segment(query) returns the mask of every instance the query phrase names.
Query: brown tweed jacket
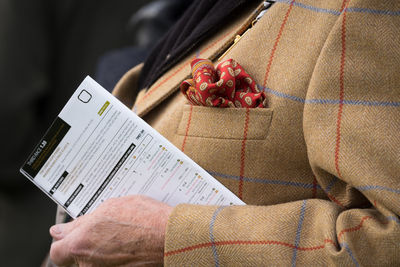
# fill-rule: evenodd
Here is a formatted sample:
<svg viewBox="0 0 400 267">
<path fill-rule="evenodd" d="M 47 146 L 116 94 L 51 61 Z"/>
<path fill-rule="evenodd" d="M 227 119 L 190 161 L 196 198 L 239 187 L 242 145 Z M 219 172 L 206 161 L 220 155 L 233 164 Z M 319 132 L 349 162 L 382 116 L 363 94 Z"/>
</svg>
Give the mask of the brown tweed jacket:
<svg viewBox="0 0 400 267">
<path fill-rule="evenodd" d="M 212 206 L 180 205 L 175 208 L 167 228 L 165 247 L 165 266 L 176 266 L 400 266 L 400 1 L 353 0 L 277 0 L 258 23 L 254 25 L 225 57 L 236 59 L 267 93 L 269 107 L 264 109 L 222 109 L 189 105 L 178 91 L 178 86 L 190 73 L 190 61 L 196 55 L 216 61 L 232 42 L 236 34 L 243 33 L 249 26 L 261 7 L 249 6 L 240 17 L 233 18 L 229 26 L 223 28 L 189 56 L 171 69 L 149 88 L 143 89 L 133 104 L 133 93 L 142 66 L 137 66 L 126 74 L 115 88 L 114 94 L 173 143 L 246 202 L 247 206 L 220 207 Z"/>
</svg>

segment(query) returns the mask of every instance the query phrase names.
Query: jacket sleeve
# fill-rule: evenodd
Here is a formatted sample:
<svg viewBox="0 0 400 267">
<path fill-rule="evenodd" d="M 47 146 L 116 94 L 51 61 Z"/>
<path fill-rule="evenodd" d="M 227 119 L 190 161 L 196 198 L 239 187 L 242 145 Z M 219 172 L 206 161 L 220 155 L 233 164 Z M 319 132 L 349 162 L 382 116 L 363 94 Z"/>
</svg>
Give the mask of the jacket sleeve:
<svg viewBox="0 0 400 267">
<path fill-rule="evenodd" d="M 350 16 L 346 16 L 347 9 L 339 18 L 328 37 L 314 69 L 305 100 L 303 126 L 310 164 L 320 187 L 325 191 L 330 200 L 311 199 L 268 206 L 238 206 L 222 207 L 212 206 L 180 205 L 175 208 L 168 223 L 165 247 L 165 265 L 170 266 L 286 266 L 290 265 L 309 266 L 400 266 L 399 245 L 400 237 L 400 76 L 398 71 L 400 66 L 400 17 L 380 14 L 366 16 L 363 12 L 353 12 Z"/>
</svg>

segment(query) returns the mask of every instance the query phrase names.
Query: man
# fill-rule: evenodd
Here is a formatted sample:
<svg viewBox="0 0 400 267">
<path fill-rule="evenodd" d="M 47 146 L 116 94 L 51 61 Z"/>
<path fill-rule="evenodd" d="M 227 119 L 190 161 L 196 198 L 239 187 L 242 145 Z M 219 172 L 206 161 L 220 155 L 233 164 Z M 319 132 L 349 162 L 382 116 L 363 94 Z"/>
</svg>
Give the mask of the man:
<svg viewBox="0 0 400 267">
<path fill-rule="evenodd" d="M 373 265 L 396 266 L 400 264 L 399 248 L 400 234 L 400 189 L 399 185 L 400 161 L 400 76 L 398 72 L 400 61 L 400 3 L 392 1 L 352 0 L 307 1 L 277 0 L 257 22 L 257 16 L 264 11 L 264 4 L 256 1 L 217 1 L 213 4 L 197 0 L 147 61 L 128 72 L 115 88 L 114 94 L 140 116 L 249 205 L 243 206 L 217 207 L 213 206 L 179 205 L 173 208 L 147 197 L 133 196 L 110 200 L 89 215 L 84 215 L 73 222 L 52 227 L 50 232 L 55 239 L 50 256 L 56 264 L 67 265 L 75 262 L 82 266 L 160 264 L 171 266 L 241 265 L 246 266 L 274 265 L 279 266 Z M 215 108 L 190 105 L 177 88 L 190 73 L 190 62 L 196 56 L 217 61 L 239 33 L 242 37 L 222 59 L 234 58 L 267 94 L 268 108 Z M 134 91 L 142 88 L 134 104 Z M 213 24 L 217 32 L 213 33 L 207 24 Z"/>
</svg>

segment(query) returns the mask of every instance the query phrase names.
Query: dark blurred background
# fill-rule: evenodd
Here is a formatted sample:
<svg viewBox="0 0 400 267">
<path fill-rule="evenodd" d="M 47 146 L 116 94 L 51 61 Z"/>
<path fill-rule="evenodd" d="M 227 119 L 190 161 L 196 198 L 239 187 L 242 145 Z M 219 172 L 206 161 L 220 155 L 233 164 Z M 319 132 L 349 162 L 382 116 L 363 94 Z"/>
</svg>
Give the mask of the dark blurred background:
<svg viewBox="0 0 400 267">
<path fill-rule="evenodd" d="M 0 156 L 0 266 L 39 266 L 46 255 L 51 241 L 48 231 L 49 227 L 54 224 L 56 205 L 43 193 L 26 178 L 19 173 L 19 168 L 32 151 L 36 144 L 74 91 L 87 74 L 92 76 L 110 92 L 117 81 L 127 70 L 144 60 L 151 48 L 181 14 L 191 1 L 187 0 L 159 0 L 155 1 L 143 0 L 61 0 L 0 0 L 0 124 L 0 145 L 2 149 Z"/>
</svg>

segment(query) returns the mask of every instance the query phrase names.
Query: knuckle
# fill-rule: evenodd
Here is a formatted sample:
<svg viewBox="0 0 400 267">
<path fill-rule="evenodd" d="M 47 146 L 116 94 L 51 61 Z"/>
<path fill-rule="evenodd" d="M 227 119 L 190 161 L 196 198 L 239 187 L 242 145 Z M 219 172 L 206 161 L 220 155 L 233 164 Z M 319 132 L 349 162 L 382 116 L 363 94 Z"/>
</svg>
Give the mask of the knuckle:
<svg viewBox="0 0 400 267">
<path fill-rule="evenodd" d="M 85 239 L 79 236 L 79 237 L 74 238 L 70 243 L 68 249 L 69 254 L 74 257 L 80 257 L 85 256 L 85 254 L 87 246 Z"/>
<path fill-rule="evenodd" d="M 55 243 L 54 241 L 51 245 L 50 250 L 50 257 L 53 261 L 58 258 L 57 257 L 58 252 L 56 246 L 55 248 Z"/>
<path fill-rule="evenodd" d="M 84 252 L 79 244 L 74 242 L 75 243 L 71 243 L 71 244 L 68 248 L 68 253 L 74 258 L 79 258 L 84 256 Z"/>
<path fill-rule="evenodd" d="M 59 265 L 64 265 L 71 261 L 70 260 L 71 254 L 69 254 L 68 245 L 68 243 L 57 241 L 57 242 L 52 243 L 50 250 L 50 258 L 54 264 Z"/>
<path fill-rule="evenodd" d="M 71 244 L 68 249 L 68 252 L 73 258 L 82 256 L 82 252 L 80 248 L 75 244 Z"/>
</svg>

